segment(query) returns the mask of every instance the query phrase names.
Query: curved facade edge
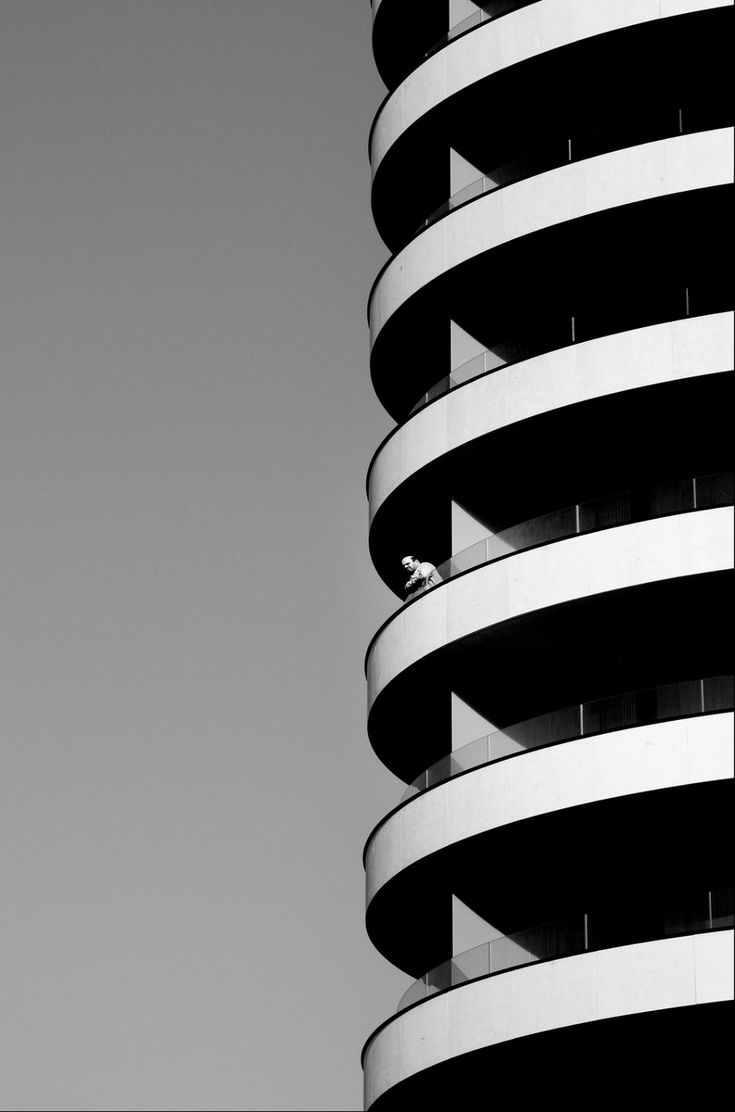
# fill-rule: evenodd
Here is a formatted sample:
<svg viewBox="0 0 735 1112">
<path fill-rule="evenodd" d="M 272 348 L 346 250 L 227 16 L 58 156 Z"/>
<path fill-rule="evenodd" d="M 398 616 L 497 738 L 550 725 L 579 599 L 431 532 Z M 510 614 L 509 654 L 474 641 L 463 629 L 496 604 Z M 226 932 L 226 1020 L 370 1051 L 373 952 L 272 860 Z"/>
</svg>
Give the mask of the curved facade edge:
<svg viewBox="0 0 735 1112">
<path fill-rule="evenodd" d="M 378 510 L 401 484 L 441 456 L 484 435 L 542 413 L 619 392 L 670 381 L 732 370 L 735 366 L 732 312 L 683 319 L 597 338 L 563 348 L 497 370 L 464 384 L 429 404 L 390 434 L 375 454 L 367 477 L 371 524 Z"/>
<path fill-rule="evenodd" d="M 384 688 L 410 666 L 447 645 L 509 619 L 579 599 L 654 582 L 724 570 L 733 567 L 733 511 L 729 506 L 638 522 L 595 533 L 584 534 L 519 553 L 492 564 L 483 565 L 436 587 L 393 616 L 370 647 L 367 661 L 368 705 L 370 709 Z"/>
<path fill-rule="evenodd" d="M 613 731 L 527 752 L 497 763 L 482 766 L 411 799 L 376 830 L 366 852 L 366 901 L 368 905 L 380 890 L 403 871 L 434 854 L 483 833 L 540 816 L 606 800 L 709 781 L 730 779 L 733 775 L 732 711 Z"/>
<path fill-rule="evenodd" d="M 670 195 L 733 183 L 733 128 L 684 135 L 627 148 L 566 165 L 480 197 L 455 210 L 425 230 L 389 261 L 373 289 L 368 307 L 372 346 L 388 321 L 409 300 L 445 273 L 495 248 L 547 228 L 606 211 Z"/>
<path fill-rule="evenodd" d="M 447 99 L 483 79 L 532 58 L 592 37 L 670 17 L 731 5 L 731 0 L 641 0 L 623 4 L 618 0 L 588 0 L 583 4 L 570 5 L 567 0 L 546 0 L 541 4 L 510 13 L 501 20 L 480 25 L 470 33 L 450 42 L 411 73 L 380 106 L 371 130 L 370 156 L 374 176 L 388 152 L 412 126 Z M 379 0 L 373 7 L 374 20 L 379 6 Z"/>
<path fill-rule="evenodd" d="M 433 1066 L 475 1051 L 525 1036 L 631 1014 L 694 1006 L 733 1000 L 733 932 L 728 930 L 630 945 L 573 956 L 521 968 L 462 985 L 427 1000 L 400 1015 L 377 1031 L 368 1043 L 364 1055 L 366 1109 L 393 1086 Z"/>
</svg>

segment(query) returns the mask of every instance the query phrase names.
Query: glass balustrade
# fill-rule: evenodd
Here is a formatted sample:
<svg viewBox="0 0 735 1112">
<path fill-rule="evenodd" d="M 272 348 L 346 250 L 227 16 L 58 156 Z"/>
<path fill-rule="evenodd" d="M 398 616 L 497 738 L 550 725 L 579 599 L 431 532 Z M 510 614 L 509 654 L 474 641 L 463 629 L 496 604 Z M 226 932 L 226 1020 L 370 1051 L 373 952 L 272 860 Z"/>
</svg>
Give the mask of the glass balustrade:
<svg viewBox="0 0 735 1112">
<path fill-rule="evenodd" d="M 726 292 L 706 288 L 703 283 L 669 290 L 658 290 L 656 299 L 651 298 L 648 304 L 632 297 L 625 302 L 583 307 L 581 312 L 548 319 L 538 318 L 526 323 L 522 334 L 507 337 L 467 360 L 437 381 L 421 395 L 407 413 L 411 417 L 431 402 L 468 382 L 502 368 L 582 342 L 636 329 L 654 326 L 666 322 L 730 311 L 733 306 Z"/>
<path fill-rule="evenodd" d="M 538 0 L 494 0 L 478 7 L 477 11 L 472 13 L 455 24 L 438 40 L 425 53 L 424 57 L 427 58 L 454 39 L 475 27 L 498 18 L 503 15 L 508 14 L 532 3 L 538 2 Z"/>
<path fill-rule="evenodd" d="M 729 114 L 721 109 L 691 108 L 672 108 L 643 115 L 632 122 L 614 122 L 605 128 L 576 132 L 505 163 L 464 186 L 430 214 L 412 234 L 417 235 L 452 210 L 500 187 L 527 179 L 563 165 L 642 143 L 728 126 L 731 122 Z M 510 336 L 454 369 L 422 394 L 408 412 L 412 415 L 430 402 L 466 382 L 504 366 L 596 336 L 625 330 L 631 326 L 623 312 L 621 320 L 602 323 L 596 320 L 594 311 L 579 318 L 572 316 L 532 325 L 526 324 L 522 335 Z M 647 315 L 645 306 L 630 306 L 632 318 L 638 317 L 635 328 L 651 323 L 721 310 L 724 305 L 707 306 L 707 295 L 701 298 L 685 287 L 673 294 L 667 312 L 656 306 Z"/>
<path fill-rule="evenodd" d="M 670 894 L 659 903 L 651 902 L 592 911 L 497 938 L 456 956 L 431 970 L 411 985 L 401 998 L 397 1008 L 399 1012 L 439 992 L 488 975 L 508 971 L 532 963 L 618 946 L 731 927 L 734 921 L 732 888 Z"/>
<path fill-rule="evenodd" d="M 436 567 L 438 582 L 443 582 L 469 570 L 530 548 L 579 535 L 686 511 L 730 505 L 735 501 L 733 472 L 726 472 L 694 477 L 627 491 L 559 509 L 499 531 L 457 553 Z M 403 602 L 407 602 L 436 587 L 436 583 L 431 586 L 412 591 Z"/>
<path fill-rule="evenodd" d="M 518 344 L 514 348 L 514 359 L 507 349 L 507 345 L 498 345 L 496 352 L 488 349 L 471 358 L 452 370 L 451 374 L 440 380 L 428 391 L 420 399 L 412 408 L 410 414 L 415 413 L 435 398 L 440 396 L 457 386 L 504 366 L 517 359 Z M 530 357 L 526 355 L 521 357 Z"/>
<path fill-rule="evenodd" d="M 581 160 L 581 149 L 574 158 L 572 139 L 564 138 L 553 144 L 532 151 L 495 168 L 489 173 L 481 175 L 455 192 L 450 197 L 427 216 L 414 232 L 415 236 L 449 212 L 476 198 L 506 185 L 515 183 L 559 167 L 569 162 Z M 666 135 L 659 135 L 660 139 L 680 132 L 666 128 Z M 623 146 L 632 145 L 623 142 Z"/>
<path fill-rule="evenodd" d="M 702 714 L 731 710 L 735 707 L 734 679 L 732 675 L 718 675 L 631 691 L 604 698 L 568 706 L 495 730 L 452 752 L 433 764 L 410 784 L 401 798 L 401 803 L 434 786 L 472 769 L 540 747 L 616 730 Z"/>
<path fill-rule="evenodd" d="M 415 230 L 411 238 L 419 234 L 446 214 L 478 197 L 507 185 L 516 183 L 571 163 L 645 143 L 732 125 L 732 113 L 718 105 L 710 109 L 673 107 L 647 111 L 642 106 L 632 119 L 611 119 L 602 126 L 573 130 L 482 173 L 455 192 L 427 216 Z"/>
</svg>

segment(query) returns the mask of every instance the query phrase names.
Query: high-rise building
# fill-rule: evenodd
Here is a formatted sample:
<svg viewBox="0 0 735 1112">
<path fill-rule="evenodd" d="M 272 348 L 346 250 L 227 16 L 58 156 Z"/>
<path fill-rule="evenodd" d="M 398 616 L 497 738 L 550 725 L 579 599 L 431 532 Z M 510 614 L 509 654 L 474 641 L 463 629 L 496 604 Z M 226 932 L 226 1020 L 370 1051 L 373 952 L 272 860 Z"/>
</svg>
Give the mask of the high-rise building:
<svg viewBox="0 0 735 1112">
<path fill-rule="evenodd" d="M 732 999 L 732 881 L 729 868 L 733 697 L 731 631 L 726 601 L 732 574 L 732 290 L 729 236 L 732 176 L 731 4 L 712 0 L 422 0 L 372 0 L 374 58 L 388 89 L 369 136 L 374 220 L 391 254 L 370 293 L 371 369 L 375 392 L 397 425 L 376 451 L 369 470 L 370 550 L 376 570 L 402 602 L 375 634 L 367 653 L 369 739 L 379 759 L 407 785 L 404 796 L 373 830 L 366 845 L 367 931 L 378 951 L 416 981 L 365 1045 L 366 1109 L 467 1108 L 500 1096 L 570 1100 L 712 1097 L 726 1067 Z M 405 597 L 405 556 L 437 566 L 434 577 Z"/>
</svg>

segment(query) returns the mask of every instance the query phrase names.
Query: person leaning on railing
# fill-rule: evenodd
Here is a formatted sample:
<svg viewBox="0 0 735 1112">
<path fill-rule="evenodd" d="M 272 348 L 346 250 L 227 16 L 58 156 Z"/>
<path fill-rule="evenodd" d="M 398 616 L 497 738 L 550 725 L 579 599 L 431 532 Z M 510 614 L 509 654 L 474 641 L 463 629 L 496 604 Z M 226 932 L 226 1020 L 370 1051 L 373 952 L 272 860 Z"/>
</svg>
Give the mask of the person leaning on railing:
<svg viewBox="0 0 735 1112">
<path fill-rule="evenodd" d="M 406 556 L 401 561 L 403 568 L 411 573 L 410 577 L 404 586 L 404 590 L 408 591 L 414 594 L 427 589 L 441 582 L 442 578 L 434 565 L 427 561 L 422 562 L 412 556 Z"/>
</svg>

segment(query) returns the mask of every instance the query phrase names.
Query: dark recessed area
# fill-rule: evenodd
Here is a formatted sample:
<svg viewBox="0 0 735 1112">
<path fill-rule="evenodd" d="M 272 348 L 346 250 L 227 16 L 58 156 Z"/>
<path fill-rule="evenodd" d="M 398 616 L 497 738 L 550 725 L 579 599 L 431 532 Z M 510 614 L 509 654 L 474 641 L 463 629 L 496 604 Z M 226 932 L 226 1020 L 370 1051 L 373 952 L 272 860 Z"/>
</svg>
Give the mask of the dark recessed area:
<svg viewBox="0 0 735 1112">
<path fill-rule="evenodd" d="M 519 1104 L 544 1104 L 554 1099 L 576 1109 L 601 1099 L 627 1104 L 644 1100 L 658 1107 L 662 1102 L 678 1108 L 684 1100 L 697 1106 L 710 1097 L 716 1104 L 730 1087 L 732 1004 L 728 1001 L 598 1020 L 522 1038 L 455 1057 L 411 1077 L 391 1088 L 370 1106 L 374 1112 L 403 1112 L 411 1108 L 437 1107 L 460 1109 L 467 1112 L 486 1108 L 491 1095 L 511 1093 Z"/>
</svg>

